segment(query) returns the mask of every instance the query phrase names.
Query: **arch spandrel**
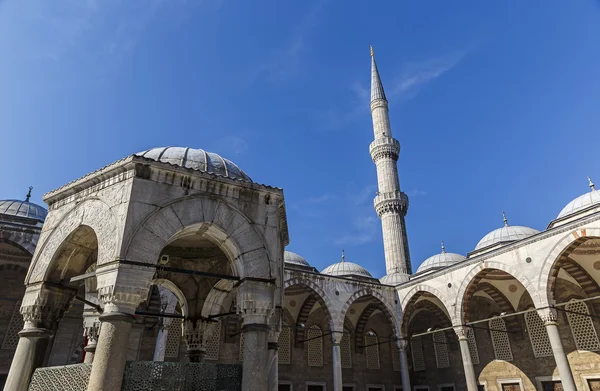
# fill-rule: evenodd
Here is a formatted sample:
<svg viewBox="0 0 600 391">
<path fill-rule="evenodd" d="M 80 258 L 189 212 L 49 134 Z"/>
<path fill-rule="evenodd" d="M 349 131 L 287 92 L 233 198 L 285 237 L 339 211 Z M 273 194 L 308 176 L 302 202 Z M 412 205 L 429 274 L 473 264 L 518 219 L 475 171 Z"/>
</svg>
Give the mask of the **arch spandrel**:
<svg viewBox="0 0 600 391">
<path fill-rule="evenodd" d="M 554 267 L 560 260 L 563 254 L 569 253 L 583 241 L 590 239 L 600 238 L 600 228 L 592 227 L 590 228 L 582 228 L 574 230 L 563 236 L 552 248 L 544 260 L 538 276 L 538 280 L 537 289 L 540 293 L 540 301 L 543 306 L 554 304 L 554 296 L 552 290 L 553 285 L 550 279 L 553 278 L 552 273 Z"/>
<path fill-rule="evenodd" d="M 465 296 L 469 287 L 479 274 L 485 270 L 496 269 L 508 274 L 521 284 L 524 288 L 525 292 L 529 294 L 536 308 L 542 308 L 544 302 L 541 298 L 534 284 L 518 270 L 503 263 L 490 261 L 487 261 L 473 266 L 466 275 L 459 287 L 454 305 L 455 310 L 453 315 L 457 325 L 458 324 L 463 324 L 465 320 L 464 317 L 464 310 Z"/>
<path fill-rule="evenodd" d="M 125 241 L 126 245 L 121 252 L 124 258 L 129 260 L 154 264 L 158 261 L 161 251 L 169 242 L 193 229 L 196 233 L 200 233 L 215 243 L 229 258 L 232 262 L 235 273 L 242 278 L 247 276 L 267 278 L 277 274 L 272 269 L 270 257 L 263 240 L 249 219 L 234 207 L 223 200 L 212 197 L 188 197 L 179 199 L 152 212 L 142 220 Z"/>
<path fill-rule="evenodd" d="M 385 315 L 390 318 L 392 328 L 395 335 L 398 335 L 400 325 L 398 312 L 394 305 L 387 300 L 377 289 L 368 288 L 364 288 L 352 294 L 344 304 L 338 314 L 338 316 L 335 320 L 335 324 L 336 330 L 343 330 L 346 314 L 351 305 L 358 299 L 365 296 L 370 296 L 380 301 L 383 305 L 382 309 L 385 309 Z"/>
<path fill-rule="evenodd" d="M 97 260 L 98 266 L 115 260 L 121 243 L 119 234 L 120 230 L 114 214 L 107 204 L 98 199 L 87 199 L 77 205 L 64 215 L 53 230 L 48 235 L 43 242 L 38 244 L 32 262 L 26 281 L 27 284 L 43 281 L 46 277 L 58 249 L 72 233 L 82 226 L 90 227 L 95 233 L 98 243 L 98 256 Z"/>
</svg>

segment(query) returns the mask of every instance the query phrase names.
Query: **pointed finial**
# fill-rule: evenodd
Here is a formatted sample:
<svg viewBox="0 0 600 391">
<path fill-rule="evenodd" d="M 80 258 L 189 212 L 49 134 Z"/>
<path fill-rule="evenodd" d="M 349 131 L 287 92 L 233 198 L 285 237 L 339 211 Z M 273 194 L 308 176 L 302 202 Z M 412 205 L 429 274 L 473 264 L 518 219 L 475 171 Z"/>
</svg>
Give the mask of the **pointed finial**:
<svg viewBox="0 0 600 391">
<path fill-rule="evenodd" d="M 345 253 L 343 249 L 342 251 L 342 259 L 341 257 L 343 263 L 344 261 L 345 263 Z"/>
<path fill-rule="evenodd" d="M 503 219 L 505 227 L 508 227 L 509 226 L 508 221 L 506 215 L 504 211 L 502 211 Z"/>
<path fill-rule="evenodd" d="M 374 50 L 372 45 L 370 45 L 370 51 L 371 57 L 374 57 Z"/>
<path fill-rule="evenodd" d="M 441 247 L 442 253 L 446 253 L 445 245 L 443 239 L 441 242 Z"/>
<path fill-rule="evenodd" d="M 592 191 L 596 191 L 595 186 L 593 182 L 589 176 L 586 178 L 588 178 L 589 186 L 590 187 Z"/>
<path fill-rule="evenodd" d="M 29 202 L 31 196 L 31 192 L 33 188 L 33 186 L 29 186 L 29 190 L 26 196 L 26 200 L 24 201 Z"/>
</svg>

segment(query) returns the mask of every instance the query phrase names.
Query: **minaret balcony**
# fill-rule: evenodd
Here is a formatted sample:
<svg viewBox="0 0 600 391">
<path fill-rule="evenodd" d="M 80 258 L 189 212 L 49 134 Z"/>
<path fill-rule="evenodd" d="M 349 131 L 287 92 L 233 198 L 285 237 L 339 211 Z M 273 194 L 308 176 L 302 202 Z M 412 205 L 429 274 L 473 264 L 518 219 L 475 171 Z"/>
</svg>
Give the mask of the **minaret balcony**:
<svg viewBox="0 0 600 391">
<path fill-rule="evenodd" d="M 370 153 L 374 162 L 376 163 L 379 160 L 383 158 L 388 158 L 397 161 L 400 151 L 400 144 L 397 140 L 392 137 L 381 137 L 374 140 L 370 145 Z"/>
<path fill-rule="evenodd" d="M 402 215 L 406 215 L 408 208 L 409 201 L 407 196 L 404 192 L 398 191 L 392 192 L 378 192 L 374 200 L 374 207 L 377 213 L 380 217 L 386 213 L 401 213 Z"/>
</svg>

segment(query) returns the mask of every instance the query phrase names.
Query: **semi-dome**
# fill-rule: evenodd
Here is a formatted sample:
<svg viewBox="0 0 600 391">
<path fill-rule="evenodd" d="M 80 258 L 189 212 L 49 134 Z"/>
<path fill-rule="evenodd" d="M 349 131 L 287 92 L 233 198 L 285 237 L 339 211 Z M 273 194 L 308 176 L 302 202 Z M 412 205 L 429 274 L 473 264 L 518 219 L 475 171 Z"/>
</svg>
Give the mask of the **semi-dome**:
<svg viewBox="0 0 600 391">
<path fill-rule="evenodd" d="M 562 209 L 557 218 L 561 218 L 587 208 L 591 206 L 596 204 L 600 204 L 600 191 L 595 189 L 595 186 L 591 179 L 588 176 L 589 186 L 592 190 L 576 198 L 570 202 Z"/>
<path fill-rule="evenodd" d="M 510 226 L 503 211 L 504 221 L 504 227 L 492 231 L 483 237 L 478 243 L 475 248 L 475 251 L 495 244 L 502 243 L 511 242 L 523 239 L 539 233 L 539 231 L 525 226 Z"/>
<path fill-rule="evenodd" d="M 306 261 L 307 260 L 298 254 L 290 251 L 285 251 L 284 254 L 284 262 L 289 264 L 307 267 L 310 267 L 310 264 Z"/>
<path fill-rule="evenodd" d="M 30 201 L 32 187 L 31 186 L 25 200 L 0 200 L 0 214 L 24 218 L 26 218 L 43 222 L 48 214 L 47 210 L 43 207 Z"/>
<path fill-rule="evenodd" d="M 428 258 L 418 267 L 417 272 L 418 273 L 428 270 L 446 267 L 450 266 L 454 264 L 462 261 L 466 259 L 465 257 L 459 254 L 446 252 L 444 243 L 442 241 L 442 249 L 441 253 L 432 256 Z"/>
<path fill-rule="evenodd" d="M 345 276 L 347 277 L 352 276 L 366 278 L 373 278 L 371 274 L 364 268 L 358 264 L 346 261 L 344 253 L 342 251 L 342 261 L 331 265 L 322 270 L 321 273 L 333 276 Z"/>
<path fill-rule="evenodd" d="M 229 160 L 224 158 L 217 154 L 205 151 L 201 149 L 195 149 L 184 147 L 163 147 L 150 149 L 134 155 L 162 162 L 188 168 L 199 171 L 214 174 L 232 179 L 248 182 L 252 182 L 251 178 L 234 163 Z"/>
</svg>

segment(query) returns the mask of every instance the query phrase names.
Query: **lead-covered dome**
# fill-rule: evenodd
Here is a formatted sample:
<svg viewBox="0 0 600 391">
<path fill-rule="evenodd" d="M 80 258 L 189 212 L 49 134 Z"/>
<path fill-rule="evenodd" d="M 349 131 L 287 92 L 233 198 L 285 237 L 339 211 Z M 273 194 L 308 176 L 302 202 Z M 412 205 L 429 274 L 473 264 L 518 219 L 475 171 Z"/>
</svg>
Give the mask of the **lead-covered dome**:
<svg viewBox="0 0 600 391">
<path fill-rule="evenodd" d="M 167 163 L 225 177 L 232 179 L 248 182 L 252 182 L 251 178 L 234 163 L 229 160 L 224 158 L 217 154 L 205 151 L 201 149 L 195 149 L 184 147 L 163 147 L 150 149 L 134 155 L 154 160 L 160 162 Z"/>
<path fill-rule="evenodd" d="M 483 237 L 478 243 L 474 249 L 477 250 L 488 247 L 495 244 L 511 242 L 523 239 L 539 233 L 539 231 L 525 226 L 510 226 L 503 211 L 504 221 L 504 227 L 492 231 Z"/>
<path fill-rule="evenodd" d="M 284 254 L 284 262 L 290 264 L 299 266 L 310 267 L 310 264 L 306 261 L 307 260 L 298 254 L 290 251 L 285 251 Z"/>
<path fill-rule="evenodd" d="M 322 270 L 321 273 L 333 276 L 348 277 L 355 277 L 368 278 L 373 279 L 372 275 L 363 267 L 355 263 L 346 261 L 344 253 L 342 251 L 342 261 L 331 265 Z"/>
<path fill-rule="evenodd" d="M 444 243 L 442 241 L 442 249 L 441 253 L 432 256 L 426 259 L 418 268 L 417 273 L 423 272 L 429 270 L 441 268 L 450 266 L 466 259 L 465 257 L 459 254 L 446 252 Z"/>
<path fill-rule="evenodd" d="M 28 201 L 12 200 L 0 200 L 0 214 L 36 220 L 40 222 L 44 222 L 48 212 L 44 207 Z"/>
<path fill-rule="evenodd" d="M 562 209 L 557 218 L 561 218 L 587 208 L 593 205 L 600 204 L 600 191 L 595 189 L 595 186 L 590 177 L 588 177 L 589 185 L 591 191 L 584 194 L 576 198 L 570 202 Z"/>
</svg>

